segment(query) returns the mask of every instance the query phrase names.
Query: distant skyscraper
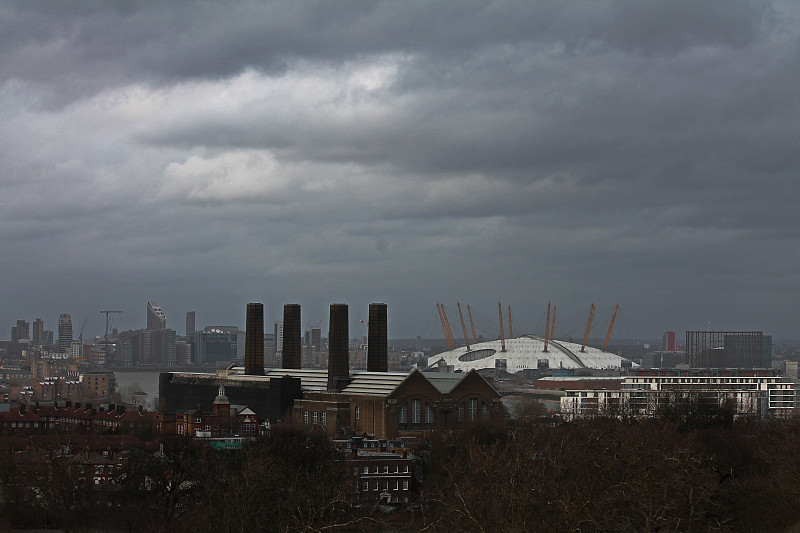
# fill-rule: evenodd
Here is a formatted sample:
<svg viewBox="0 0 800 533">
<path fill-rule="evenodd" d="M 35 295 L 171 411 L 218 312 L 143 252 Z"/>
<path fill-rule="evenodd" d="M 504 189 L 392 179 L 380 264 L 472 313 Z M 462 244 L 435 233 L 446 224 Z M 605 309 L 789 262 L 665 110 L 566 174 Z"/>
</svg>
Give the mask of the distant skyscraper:
<svg viewBox="0 0 800 533">
<path fill-rule="evenodd" d="M 662 349 L 665 351 L 676 351 L 676 331 L 665 331 L 662 342 Z"/>
<path fill-rule="evenodd" d="M 165 314 L 158 304 L 153 300 L 148 300 L 147 305 L 147 323 L 146 330 L 157 330 L 166 329 L 166 318 Z"/>
<path fill-rule="evenodd" d="M 23 320 L 17 320 L 16 330 L 17 332 L 17 341 L 24 339 L 30 339 L 30 325 L 27 321 Z"/>
<path fill-rule="evenodd" d="M 71 314 L 62 314 L 59 316 L 58 335 L 58 343 L 59 353 L 70 353 L 72 340 L 73 340 L 73 331 L 71 318 Z"/>
<path fill-rule="evenodd" d="M 32 344 L 35 345 L 41 346 L 45 344 L 45 338 L 44 333 L 43 320 L 39 318 L 36 318 L 33 324 Z"/>
<path fill-rule="evenodd" d="M 275 344 L 276 354 L 278 355 L 282 354 L 283 346 L 283 321 L 276 321 L 274 328 Z"/>
<path fill-rule="evenodd" d="M 185 334 L 187 337 L 192 335 L 196 331 L 195 326 L 195 311 L 190 311 L 186 313 L 186 329 Z"/>
</svg>

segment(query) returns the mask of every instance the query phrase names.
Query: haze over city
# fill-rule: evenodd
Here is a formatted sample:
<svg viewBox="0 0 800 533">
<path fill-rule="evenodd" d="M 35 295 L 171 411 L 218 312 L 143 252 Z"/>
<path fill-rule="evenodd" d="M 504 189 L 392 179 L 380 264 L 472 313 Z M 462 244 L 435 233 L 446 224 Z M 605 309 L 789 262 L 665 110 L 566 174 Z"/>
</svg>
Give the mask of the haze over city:
<svg viewBox="0 0 800 533">
<path fill-rule="evenodd" d="M 777 339 L 800 339 L 794 307 L 800 298 L 800 229 L 797 215 L 800 124 L 800 4 L 793 2 L 242 2 L 209 3 L 19 2 L 0 4 L 0 270 L 0 338 L 8 338 L 15 320 L 41 317 L 55 330 L 59 313 L 70 313 L 77 329 L 87 315 L 86 336 L 104 334 L 103 308 L 125 310 L 113 323 L 119 330 L 144 327 L 146 299 L 156 299 L 166 312 L 169 326 L 182 332 L 184 312 L 196 310 L 198 325 L 244 324 L 245 303 L 264 301 L 266 322 L 279 320 L 283 303 L 302 303 L 304 320 L 326 322 L 329 303 L 347 302 L 354 322 L 365 318 L 368 302 L 388 303 L 390 337 L 436 336 L 435 302 L 470 304 L 476 313 L 495 321 L 498 301 L 513 308 L 515 333 L 539 328 L 549 300 L 582 322 L 592 302 L 607 316 L 618 302 L 625 317 L 625 337 L 657 339 L 665 329 L 762 330 Z"/>
</svg>

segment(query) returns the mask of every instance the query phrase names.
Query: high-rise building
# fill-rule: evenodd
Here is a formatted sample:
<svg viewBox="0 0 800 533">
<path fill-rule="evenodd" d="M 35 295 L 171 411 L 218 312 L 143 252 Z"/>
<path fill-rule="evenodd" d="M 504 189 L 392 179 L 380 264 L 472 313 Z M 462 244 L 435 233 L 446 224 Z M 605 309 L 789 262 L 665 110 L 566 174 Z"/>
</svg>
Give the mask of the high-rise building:
<svg viewBox="0 0 800 533">
<path fill-rule="evenodd" d="M 686 331 L 686 347 L 687 361 L 691 368 L 769 368 L 771 364 L 771 335 L 767 343 L 762 331 Z"/>
<path fill-rule="evenodd" d="M 36 318 L 33 324 L 32 345 L 41 346 L 45 344 L 45 337 L 44 333 L 43 320 L 40 318 Z"/>
<path fill-rule="evenodd" d="M 12 327 L 12 342 L 19 342 L 24 339 L 30 339 L 30 325 L 27 321 L 23 320 L 17 320 L 15 327 Z"/>
<path fill-rule="evenodd" d="M 195 346 L 196 350 L 195 361 L 199 364 L 215 365 L 219 363 L 228 363 L 245 356 L 246 332 L 240 330 L 234 326 L 207 326 L 201 331 L 196 332 Z"/>
<path fill-rule="evenodd" d="M 665 331 L 662 341 L 662 350 L 667 351 L 676 351 L 676 331 Z"/>
<path fill-rule="evenodd" d="M 71 318 L 71 314 L 60 314 L 59 318 L 58 333 L 58 345 L 59 353 L 70 353 L 72 341 L 73 341 L 73 331 Z"/>
<path fill-rule="evenodd" d="M 281 356 L 283 348 L 283 321 L 276 321 L 274 327 L 275 349 L 277 356 Z"/>
<path fill-rule="evenodd" d="M 186 313 L 186 326 L 185 335 L 188 337 L 192 335 L 196 331 L 195 320 L 195 311 L 190 311 Z"/>
<path fill-rule="evenodd" d="M 264 315 L 262 303 L 247 303 L 246 322 L 245 353 L 245 374 L 252 375 L 264 375 Z"/>
<path fill-rule="evenodd" d="M 157 330 L 166 329 L 166 317 L 164 312 L 154 300 L 148 300 L 147 305 L 147 322 L 146 330 Z"/>
</svg>

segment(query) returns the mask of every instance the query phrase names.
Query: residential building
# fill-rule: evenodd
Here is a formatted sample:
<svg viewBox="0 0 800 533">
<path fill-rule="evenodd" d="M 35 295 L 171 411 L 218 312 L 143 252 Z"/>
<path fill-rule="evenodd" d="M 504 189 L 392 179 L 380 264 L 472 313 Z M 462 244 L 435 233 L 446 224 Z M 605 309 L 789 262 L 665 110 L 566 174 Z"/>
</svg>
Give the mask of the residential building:
<svg viewBox="0 0 800 533">
<path fill-rule="evenodd" d="M 778 376 L 771 370 L 763 369 L 671 369 L 650 369 L 636 371 L 624 379 L 619 390 L 598 389 L 588 390 L 567 390 L 561 401 L 562 416 L 567 420 L 597 415 L 647 417 L 656 416 L 668 410 L 699 408 L 728 409 L 738 416 L 788 416 L 796 409 L 797 385 L 792 379 Z"/>
<path fill-rule="evenodd" d="M 58 333 L 58 348 L 60 353 L 70 353 L 70 351 L 73 339 L 73 334 L 72 323 L 70 314 L 62 314 L 59 316 Z"/>
</svg>

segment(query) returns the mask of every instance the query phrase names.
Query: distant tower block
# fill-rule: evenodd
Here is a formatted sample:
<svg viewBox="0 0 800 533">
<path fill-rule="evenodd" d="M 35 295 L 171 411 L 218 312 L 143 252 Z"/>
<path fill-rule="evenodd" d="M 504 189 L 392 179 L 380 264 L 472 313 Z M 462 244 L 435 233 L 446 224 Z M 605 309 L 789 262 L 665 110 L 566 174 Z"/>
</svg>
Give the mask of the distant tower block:
<svg viewBox="0 0 800 533">
<path fill-rule="evenodd" d="M 187 337 L 192 335 L 196 332 L 195 319 L 195 311 L 190 311 L 186 313 L 186 321 L 185 334 Z"/>
<path fill-rule="evenodd" d="M 60 314 L 58 328 L 58 343 L 59 353 L 69 353 L 71 348 L 73 337 L 72 323 L 70 314 Z"/>
<path fill-rule="evenodd" d="M 301 308 L 299 304 L 285 304 L 284 309 L 283 332 L 282 355 L 282 367 L 288 369 L 300 369 L 302 364 L 301 329 Z"/>
<path fill-rule="evenodd" d="M 369 307 L 368 338 L 367 369 L 370 372 L 388 372 L 388 348 L 387 325 L 387 305 L 384 303 L 371 303 Z"/>
<path fill-rule="evenodd" d="M 349 383 L 349 321 L 347 304 L 330 304 L 329 339 L 328 380 L 327 389 L 340 391 Z"/>
<path fill-rule="evenodd" d="M 247 303 L 245 343 L 245 374 L 252 375 L 264 375 L 264 316 L 262 303 Z"/>
</svg>

